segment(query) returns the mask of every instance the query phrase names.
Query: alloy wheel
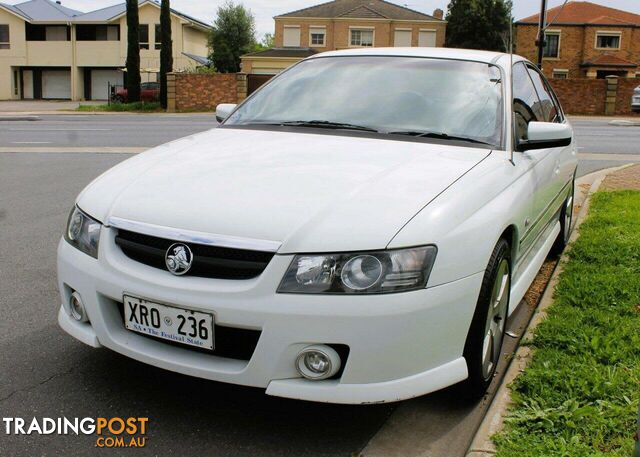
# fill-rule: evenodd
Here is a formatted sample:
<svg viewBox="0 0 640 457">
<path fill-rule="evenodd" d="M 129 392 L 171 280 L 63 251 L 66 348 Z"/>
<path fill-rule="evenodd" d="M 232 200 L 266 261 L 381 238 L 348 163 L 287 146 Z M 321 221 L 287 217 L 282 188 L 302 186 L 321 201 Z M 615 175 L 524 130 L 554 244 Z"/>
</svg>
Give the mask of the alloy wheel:
<svg viewBox="0 0 640 457">
<path fill-rule="evenodd" d="M 506 325 L 507 310 L 509 302 L 510 284 L 510 269 L 508 259 L 502 259 L 498 267 L 497 272 L 492 289 L 491 298 L 485 326 L 485 336 L 483 341 L 482 364 L 482 372 L 485 380 L 490 378 L 494 372 L 500 356 L 502 341 Z"/>
</svg>

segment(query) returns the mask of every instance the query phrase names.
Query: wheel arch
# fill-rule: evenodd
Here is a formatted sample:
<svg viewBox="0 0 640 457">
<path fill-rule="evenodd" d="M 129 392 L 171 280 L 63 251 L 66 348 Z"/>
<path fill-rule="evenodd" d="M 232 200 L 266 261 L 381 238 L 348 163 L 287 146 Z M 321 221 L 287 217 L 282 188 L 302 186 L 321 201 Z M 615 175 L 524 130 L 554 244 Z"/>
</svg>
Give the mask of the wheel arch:
<svg viewBox="0 0 640 457">
<path fill-rule="evenodd" d="M 511 254 L 511 258 L 510 260 L 512 272 L 516 258 L 517 260 L 518 240 L 518 229 L 516 225 L 512 223 L 505 228 L 502 232 L 499 239 L 503 238 L 509 243 Z"/>
</svg>

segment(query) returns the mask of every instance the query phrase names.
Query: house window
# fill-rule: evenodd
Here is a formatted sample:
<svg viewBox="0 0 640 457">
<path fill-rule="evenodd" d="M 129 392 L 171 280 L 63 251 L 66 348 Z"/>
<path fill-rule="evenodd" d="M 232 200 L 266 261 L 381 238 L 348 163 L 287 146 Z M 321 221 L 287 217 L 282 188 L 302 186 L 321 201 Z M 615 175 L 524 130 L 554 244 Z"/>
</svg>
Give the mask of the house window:
<svg viewBox="0 0 640 457">
<path fill-rule="evenodd" d="M 394 47 L 411 47 L 412 43 L 412 31 L 410 30 L 396 29 L 394 36 Z"/>
<path fill-rule="evenodd" d="M 560 42 L 560 32 L 545 32 L 545 44 L 543 50 L 543 57 L 548 58 L 559 58 Z"/>
<path fill-rule="evenodd" d="M 140 49 L 144 49 L 148 50 L 149 48 L 149 25 L 147 24 L 140 24 L 139 27 L 139 41 Z"/>
<path fill-rule="evenodd" d="M 351 46 L 372 47 L 374 42 L 374 29 L 351 29 L 351 35 L 350 42 Z"/>
<path fill-rule="evenodd" d="M 284 26 L 284 32 L 283 43 L 284 47 L 300 47 L 300 26 Z"/>
<path fill-rule="evenodd" d="M 13 79 L 14 95 L 19 95 L 19 75 L 17 70 L 14 70 L 13 75 Z"/>
<path fill-rule="evenodd" d="M 552 78 L 555 79 L 568 79 L 569 70 L 565 69 L 553 69 Z"/>
<path fill-rule="evenodd" d="M 5 24 L 0 24 L 0 49 L 10 49 L 10 42 L 9 25 Z"/>
<path fill-rule="evenodd" d="M 321 27 L 310 27 L 310 45 L 313 46 L 323 47 L 326 46 L 326 29 Z"/>
<path fill-rule="evenodd" d="M 120 37 L 120 25 L 76 25 L 76 37 L 77 41 L 119 41 Z"/>
<path fill-rule="evenodd" d="M 615 50 L 620 49 L 621 35 L 620 33 L 596 33 L 596 49 L 613 49 Z"/>
<path fill-rule="evenodd" d="M 419 41 L 418 45 L 421 47 L 436 47 L 436 30 L 421 30 L 419 36 Z"/>
<path fill-rule="evenodd" d="M 155 32 L 154 30 L 155 36 L 155 48 L 156 50 L 160 50 L 162 46 L 161 24 L 155 24 Z"/>
</svg>

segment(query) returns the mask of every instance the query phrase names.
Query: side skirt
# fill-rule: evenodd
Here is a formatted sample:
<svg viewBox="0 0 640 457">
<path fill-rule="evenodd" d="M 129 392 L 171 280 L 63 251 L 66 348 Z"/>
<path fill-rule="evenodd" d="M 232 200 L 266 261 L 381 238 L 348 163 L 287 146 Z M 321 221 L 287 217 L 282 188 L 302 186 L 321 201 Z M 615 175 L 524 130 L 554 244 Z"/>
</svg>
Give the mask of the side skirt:
<svg viewBox="0 0 640 457">
<path fill-rule="evenodd" d="M 535 243 L 528 255 L 533 257 L 529 259 L 524 259 L 523 264 L 527 265 L 525 270 L 522 271 L 516 281 L 512 286 L 511 291 L 509 310 L 509 315 L 514 311 L 537 275 L 553 245 L 561 229 L 560 221 L 556 219 L 554 223 L 549 224 L 549 225 Z"/>
</svg>

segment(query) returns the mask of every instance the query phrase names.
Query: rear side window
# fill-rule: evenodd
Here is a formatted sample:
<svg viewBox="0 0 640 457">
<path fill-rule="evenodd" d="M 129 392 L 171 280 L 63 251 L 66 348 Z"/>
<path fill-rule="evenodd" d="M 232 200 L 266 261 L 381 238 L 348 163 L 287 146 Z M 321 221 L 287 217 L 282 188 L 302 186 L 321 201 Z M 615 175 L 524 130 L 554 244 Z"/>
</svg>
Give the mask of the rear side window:
<svg viewBox="0 0 640 457">
<path fill-rule="evenodd" d="M 513 66 L 513 106 L 516 138 L 520 141 L 528 139 L 527 132 L 529 122 L 536 121 L 544 121 L 544 116 L 540 100 L 538 96 L 534 85 L 524 64 L 518 63 Z"/>
<path fill-rule="evenodd" d="M 542 113 L 544 122 L 562 122 L 562 118 L 560 110 L 554 98 L 550 89 L 538 71 L 531 66 L 527 65 L 528 71 L 537 93 L 540 100 Z"/>
</svg>

